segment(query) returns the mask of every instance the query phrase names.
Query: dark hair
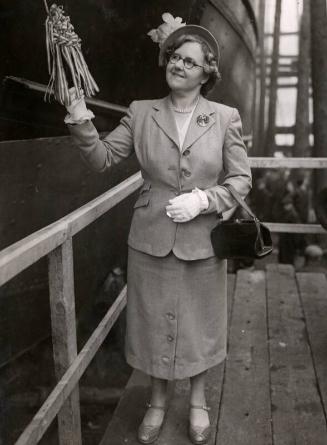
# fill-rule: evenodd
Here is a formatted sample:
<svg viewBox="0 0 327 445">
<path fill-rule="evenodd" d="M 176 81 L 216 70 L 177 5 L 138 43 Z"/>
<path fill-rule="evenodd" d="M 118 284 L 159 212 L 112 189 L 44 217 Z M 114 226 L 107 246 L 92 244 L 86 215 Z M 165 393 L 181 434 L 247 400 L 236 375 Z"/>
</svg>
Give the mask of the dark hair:
<svg viewBox="0 0 327 445">
<path fill-rule="evenodd" d="M 205 59 L 204 72 L 209 75 L 209 77 L 206 83 L 202 85 L 201 90 L 200 89 L 202 95 L 205 96 L 209 93 L 216 83 L 216 82 L 221 80 L 221 75 L 218 68 L 218 63 L 217 56 L 214 55 L 209 46 L 205 40 L 199 36 L 191 34 L 182 34 L 168 47 L 165 54 L 166 66 L 169 60 L 170 55 L 177 49 L 185 43 L 190 42 L 200 43 Z"/>
</svg>

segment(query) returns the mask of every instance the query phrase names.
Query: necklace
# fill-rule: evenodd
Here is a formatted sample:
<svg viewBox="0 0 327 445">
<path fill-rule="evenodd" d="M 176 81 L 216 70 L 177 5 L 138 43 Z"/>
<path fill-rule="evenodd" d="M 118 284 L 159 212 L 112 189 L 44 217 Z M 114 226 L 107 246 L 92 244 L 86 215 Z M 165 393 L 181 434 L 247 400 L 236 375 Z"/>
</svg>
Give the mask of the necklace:
<svg viewBox="0 0 327 445">
<path fill-rule="evenodd" d="M 197 104 L 199 100 L 200 96 L 197 96 L 193 102 L 190 107 L 180 108 L 179 108 L 175 106 L 174 105 L 171 98 L 170 98 L 172 106 L 173 111 L 177 112 L 178 113 L 189 113 L 193 111 Z"/>
</svg>

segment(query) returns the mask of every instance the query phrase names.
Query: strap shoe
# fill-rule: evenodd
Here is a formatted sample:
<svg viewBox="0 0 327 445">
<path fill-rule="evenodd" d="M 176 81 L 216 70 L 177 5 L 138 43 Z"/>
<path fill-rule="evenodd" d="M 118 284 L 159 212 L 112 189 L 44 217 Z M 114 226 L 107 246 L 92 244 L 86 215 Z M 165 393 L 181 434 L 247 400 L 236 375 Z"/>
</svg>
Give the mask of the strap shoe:
<svg viewBox="0 0 327 445">
<path fill-rule="evenodd" d="M 138 441 L 143 444 L 150 444 L 156 441 L 160 434 L 163 423 L 164 417 L 160 425 L 146 425 L 143 420 L 139 427 L 138 432 Z M 148 403 L 146 405 L 148 409 L 152 408 L 153 409 L 161 410 L 165 411 L 165 406 L 159 406 Z"/>
<path fill-rule="evenodd" d="M 210 422 L 208 426 L 204 427 L 192 425 L 190 421 L 189 428 L 189 437 L 192 443 L 196 445 L 200 445 L 205 444 L 208 442 L 211 432 L 211 429 Z M 192 409 L 199 409 L 207 411 L 211 410 L 209 409 L 211 408 L 205 405 L 190 405 L 191 410 Z"/>
</svg>

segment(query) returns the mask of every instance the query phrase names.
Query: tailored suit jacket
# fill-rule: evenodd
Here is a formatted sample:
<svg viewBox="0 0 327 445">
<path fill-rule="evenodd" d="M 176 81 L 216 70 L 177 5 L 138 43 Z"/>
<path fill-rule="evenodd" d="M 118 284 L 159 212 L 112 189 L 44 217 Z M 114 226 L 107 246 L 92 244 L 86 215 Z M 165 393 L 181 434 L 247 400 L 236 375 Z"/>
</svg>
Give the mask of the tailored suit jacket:
<svg viewBox="0 0 327 445">
<path fill-rule="evenodd" d="M 69 127 L 74 142 L 79 148 L 82 155 L 91 168 L 100 172 L 125 159 L 135 151 L 141 170 L 144 182 L 134 206 L 134 211 L 128 241 L 130 247 L 154 256 L 165 256 L 172 250 L 177 257 L 184 260 L 204 259 L 214 256 L 210 238 L 210 233 L 223 212 L 235 206 L 235 202 L 225 185 L 230 183 L 245 198 L 251 187 L 251 174 L 245 147 L 242 138 L 242 128 L 239 114 L 236 109 L 210 101 L 201 96 L 194 111 L 182 149 L 180 149 L 177 129 L 169 97 L 155 100 L 135 101 L 131 103 L 126 116 L 122 118 L 119 125 L 102 140 L 91 121 Z M 190 192 L 196 187 L 206 192 L 210 206 L 189 222 L 175 223 L 166 213 L 165 209 L 169 200 L 181 194 Z M 206 119 L 198 119 L 199 115 L 204 115 Z"/>
</svg>

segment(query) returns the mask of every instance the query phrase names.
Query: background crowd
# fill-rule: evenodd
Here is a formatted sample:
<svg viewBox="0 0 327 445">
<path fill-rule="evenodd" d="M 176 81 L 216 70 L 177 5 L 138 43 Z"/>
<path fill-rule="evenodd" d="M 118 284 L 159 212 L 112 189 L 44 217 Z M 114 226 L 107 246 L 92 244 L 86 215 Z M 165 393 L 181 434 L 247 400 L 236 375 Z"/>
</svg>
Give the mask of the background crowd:
<svg viewBox="0 0 327 445">
<path fill-rule="evenodd" d="M 261 221 L 279 223 L 292 223 L 297 224 L 316 223 L 315 213 L 313 209 L 312 188 L 311 184 L 312 182 L 311 172 L 306 170 L 292 172 L 288 169 L 270 169 L 255 178 L 254 185 L 250 198 L 251 205 L 257 216 Z M 326 253 L 320 243 L 319 237 L 316 235 L 297 233 L 280 233 L 277 240 L 278 248 L 278 262 L 286 264 L 292 264 L 298 269 L 306 267 L 314 261 L 317 266 L 320 266 Z"/>
</svg>

